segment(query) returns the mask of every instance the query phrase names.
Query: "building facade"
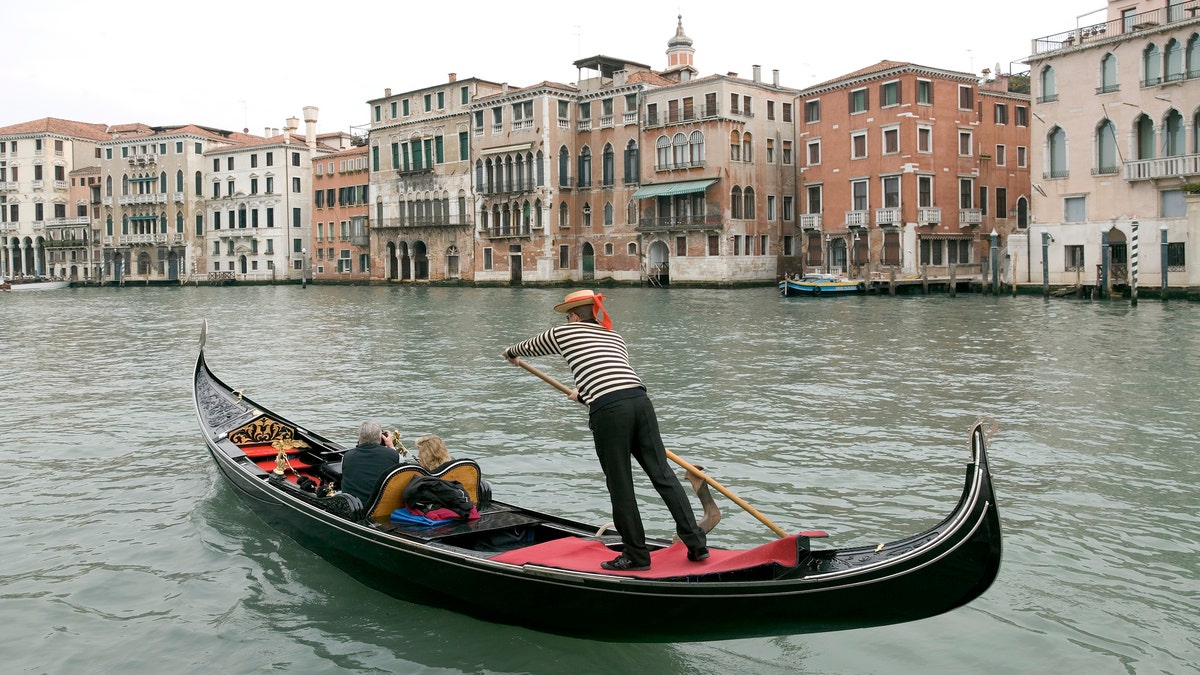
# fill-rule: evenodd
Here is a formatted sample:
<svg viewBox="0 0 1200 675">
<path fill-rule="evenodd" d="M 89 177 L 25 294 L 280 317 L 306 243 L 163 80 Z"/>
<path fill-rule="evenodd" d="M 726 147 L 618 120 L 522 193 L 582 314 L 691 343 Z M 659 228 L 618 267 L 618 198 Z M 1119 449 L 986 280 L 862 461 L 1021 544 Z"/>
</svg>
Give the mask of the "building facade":
<svg viewBox="0 0 1200 675">
<path fill-rule="evenodd" d="M 76 170 L 99 165 L 99 145 L 110 138 L 108 126 L 53 118 L 42 119 L 0 128 L 0 278 L 27 276 L 48 276 L 84 280 L 94 273 L 89 257 L 92 252 L 93 226 L 89 213 L 79 214 L 70 178 Z"/>
<path fill-rule="evenodd" d="M 1187 196 L 1187 186 L 1200 183 L 1200 1 L 1133 0 L 1109 3 L 1105 22 L 1075 28 L 1034 40 L 1028 61 L 1034 98 L 1031 159 L 1035 171 L 1034 188 L 1043 197 L 1035 201 L 1026 278 L 1058 285 L 1094 285 L 1105 279 L 1114 286 L 1132 285 L 1139 274 L 1141 285 L 1160 285 L 1165 267 L 1170 285 L 1200 286 L 1200 198 Z"/>
<path fill-rule="evenodd" d="M 981 277 L 994 231 L 1004 246 L 1010 233 L 1028 227 L 1029 189 L 1029 95 L 1009 91 L 1007 77 L 988 83 L 971 74 L 888 60 L 799 92 L 798 138 L 802 146 L 800 237 L 802 241 L 802 266 L 794 272 L 823 271 L 865 278 L 898 272 L 906 275 L 923 271 L 932 276 Z"/>
<path fill-rule="evenodd" d="M 370 168 L 367 146 L 360 146 L 334 153 L 318 155 L 313 161 L 313 238 L 309 246 L 301 253 L 306 254 L 309 277 L 315 281 L 368 281 L 373 275 L 368 226 L 370 198 Z"/>
<path fill-rule="evenodd" d="M 372 217 L 370 224 L 373 278 L 391 280 L 472 280 L 475 267 L 473 256 L 474 195 L 471 183 L 472 134 L 470 110 L 474 99 L 501 91 L 502 85 L 473 78 L 460 81 L 452 72 L 445 84 L 394 94 L 388 88 L 382 98 L 370 100 L 371 122 L 368 138 Z"/>
</svg>

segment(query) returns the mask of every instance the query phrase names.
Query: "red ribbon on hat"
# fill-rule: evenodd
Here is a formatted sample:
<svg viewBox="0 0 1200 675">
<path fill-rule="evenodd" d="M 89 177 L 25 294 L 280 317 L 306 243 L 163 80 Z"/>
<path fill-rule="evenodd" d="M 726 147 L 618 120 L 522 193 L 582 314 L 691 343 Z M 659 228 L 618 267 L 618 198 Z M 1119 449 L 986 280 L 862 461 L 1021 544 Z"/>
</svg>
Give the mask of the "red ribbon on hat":
<svg viewBox="0 0 1200 675">
<path fill-rule="evenodd" d="M 593 310 L 593 314 L 596 320 L 607 330 L 613 330 L 613 325 L 609 315 L 602 305 L 603 295 L 596 292 L 594 295 Z"/>
</svg>

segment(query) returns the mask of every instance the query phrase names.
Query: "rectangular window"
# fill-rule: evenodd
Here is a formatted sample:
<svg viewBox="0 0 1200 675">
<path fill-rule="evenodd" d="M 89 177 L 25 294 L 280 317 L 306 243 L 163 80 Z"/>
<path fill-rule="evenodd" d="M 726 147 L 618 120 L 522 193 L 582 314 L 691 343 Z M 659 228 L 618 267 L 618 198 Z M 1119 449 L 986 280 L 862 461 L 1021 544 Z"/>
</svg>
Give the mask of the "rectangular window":
<svg viewBox="0 0 1200 675">
<path fill-rule="evenodd" d="M 294 207 L 292 211 L 292 227 L 297 228 L 301 227 L 301 215 L 302 211 L 300 207 Z"/>
<path fill-rule="evenodd" d="M 393 120 L 398 117 L 398 101 L 390 101 L 390 116 Z"/>
<path fill-rule="evenodd" d="M 866 211 L 868 208 L 868 182 L 865 180 L 852 181 L 852 210 L 859 211 Z"/>
<path fill-rule="evenodd" d="M 559 248 L 558 265 L 560 269 L 566 269 L 570 267 L 569 252 L 569 245 L 560 245 Z"/>
<path fill-rule="evenodd" d="M 793 163 L 792 152 L 792 141 L 784 140 L 782 143 L 782 162 L 786 165 L 790 165 Z"/>
<path fill-rule="evenodd" d="M 1064 252 L 1065 255 L 1064 266 L 1065 271 L 1072 271 L 1083 270 L 1085 266 L 1084 249 L 1084 245 L 1064 245 Z"/>
<path fill-rule="evenodd" d="M 402 116 L 406 117 L 410 115 L 410 102 L 408 98 L 401 100 L 401 106 Z"/>
<path fill-rule="evenodd" d="M 918 186 L 918 207 L 933 207 L 933 186 L 933 176 L 918 176 L 917 182 Z"/>
<path fill-rule="evenodd" d="M 918 153 L 928 154 L 932 152 L 932 127 L 927 125 L 919 125 L 917 128 L 917 149 Z"/>
<path fill-rule="evenodd" d="M 432 109 L 432 95 L 429 93 L 425 93 L 423 97 L 424 112 L 430 112 Z"/>
<path fill-rule="evenodd" d="M 859 159 L 867 157 L 867 132 L 865 131 L 851 133 L 852 148 L 851 159 Z"/>
<path fill-rule="evenodd" d="M 767 217 L 768 221 L 776 221 L 776 195 L 767 195 Z"/>
<path fill-rule="evenodd" d="M 291 155 L 291 165 L 295 167 L 301 166 L 300 157 L 300 152 L 293 152 Z"/>
<path fill-rule="evenodd" d="M 469 160 L 469 145 L 468 134 L 465 132 L 459 132 L 459 157 L 460 161 L 465 161 Z"/>
<path fill-rule="evenodd" d="M 1015 122 L 1017 126 L 1028 126 L 1028 107 L 1017 105 L 1019 106 L 1015 106 Z"/>
<path fill-rule="evenodd" d="M 775 147 L 773 138 L 767 138 L 766 141 L 766 161 L 771 164 L 775 163 Z"/>
<path fill-rule="evenodd" d="M 804 103 L 805 123 L 811 123 L 820 122 L 821 116 L 820 99 L 807 101 Z"/>
<path fill-rule="evenodd" d="M 822 211 L 822 185 L 811 185 L 806 188 L 807 200 L 807 214 L 820 214 Z"/>
<path fill-rule="evenodd" d="M 974 183 L 972 179 L 960 179 L 960 186 L 959 209 L 969 209 L 974 208 L 974 190 L 973 192 Z"/>
<path fill-rule="evenodd" d="M 883 206 L 886 208 L 895 208 L 900 206 L 900 180 L 899 176 L 886 176 L 882 178 L 883 200 Z"/>
<path fill-rule="evenodd" d="M 789 195 L 785 195 L 782 200 L 783 208 L 783 220 L 786 222 L 791 222 L 794 218 L 794 208 L 793 197 Z"/>
<path fill-rule="evenodd" d="M 1006 166 L 1006 145 L 1000 144 L 996 146 L 994 158 L 995 164 L 997 166 Z"/>
<path fill-rule="evenodd" d="M 269 166 L 273 166 L 273 152 L 266 152 L 265 157 L 265 165 L 269 167 Z"/>
<path fill-rule="evenodd" d="M 782 105 L 782 122 L 792 122 L 792 104 L 785 101 Z"/>
<path fill-rule="evenodd" d="M 712 256 L 719 256 L 719 244 L 720 240 L 719 235 L 710 234 L 707 238 L 707 255 Z"/>
<path fill-rule="evenodd" d="M 1008 124 L 1008 106 L 1004 103 L 996 103 L 994 107 L 995 123 L 998 125 L 1003 125 Z"/>
<path fill-rule="evenodd" d="M 1169 242 L 1167 246 L 1167 262 L 1169 271 L 1182 271 L 1186 265 L 1186 251 L 1184 242 Z"/>
<path fill-rule="evenodd" d="M 851 114 L 855 114 L 864 112 L 868 109 L 869 103 L 868 90 L 865 88 L 849 91 L 849 109 Z"/>
<path fill-rule="evenodd" d="M 444 92 L 437 92 L 436 99 L 437 97 L 437 109 L 441 110 L 445 108 L 445 97 Z"/>
<path fill-rule="evenodd" d="M 978 203 L 981 214 L 986 216 L 988 213 L 988 190 L 987 186 L 980 186 L 979 191 L 979 201 Z"/>
<path fill-rule="evenodd" d="M 1064 198 L 1064 222 L 1086 222 L 1086 199 L 1083 195 Z"/>
<path fill-rule="evenodd" d="M 462 86 L 460 89 L 460 100 L 461 104 L 465 104 L 469 103 L 469 86 Z"/>
<path fill-rule="evenodd" d="M 883 128 L 882 134 L 883 148 L 882 147 L 883 154 L 895 154 L 899 153 L 900 149 L 899 135 L 900 131 L 898 126 Z"/>
<path fill-rule="evenodd" d="M 972 132 L 964 130 L 959 130 L 958 156 L 971 156 L 973 147 Z"/>
<path fill-rule="evenodd" d="M 1027 165 L 1027 148 L 1024 146 L 1017 146 L 1017 166 L 1020 168 L 1025 168 Z"/>
<path fill-rule="evenodd" d="M 483 270 L 493 270 L 493 249 L 489 247 L 483 249 Z"/>
<path fill-rule="evenodd" d="M 815 166 L 821 164 L 821 140 L 819 139 L 808 141 L 807 146 L 807 156 L 806 161 L 808 166 Z"/>
<path fill-rule="evenodd" d="M 381 113 L 381 106 L 377 105 L 373 106 L 374 117 L 374 121 L 377 122 L 381 121 L 382 118 Z"/>
<path fill-rule="evenodd" d="M 959 109 L 968 110 L 974 110 L 974 91 L 973 87 L 966 85 L 959 85 L 958 92 L 959 92 L 958 107 Z"/>
<path fill-rule="evenodd" d="M 883 83 L 880 87 L 880 103 L 881 107 L 891 107 L 901 104 L 901 86 L 899 81 Z"/>
<path fill-rule="evenodd" d="M 775 120 L 775 102 L 768 99 L 767 104 L 767 120 Z"/>
<path fill-rule="evenodd" d="M 1003 187 L 998 187 L 995 189 L 996 199 L 996 206 L 995 217 L 1001 219 L 1006 219 L 1008 215 L 1007 189 Z"/>
</svg>

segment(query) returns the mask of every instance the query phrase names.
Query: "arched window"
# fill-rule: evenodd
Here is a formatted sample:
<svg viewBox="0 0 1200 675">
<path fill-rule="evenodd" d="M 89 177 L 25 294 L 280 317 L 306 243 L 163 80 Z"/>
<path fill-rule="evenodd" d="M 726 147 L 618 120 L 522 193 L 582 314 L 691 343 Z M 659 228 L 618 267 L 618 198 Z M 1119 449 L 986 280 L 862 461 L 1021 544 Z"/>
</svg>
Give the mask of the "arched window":
<svg viewBox="0 0 1200 675">
<path fill-rule="evenodd" d="M 545 185 L 545 172 L 543 151 L 539 150 L 536 156 L 536 185 L 540 187 Z"/>
<path fill-rule="evenodd" d="M 525 187 L 525 167 L 524 156 L 518 153 L 516 160 L 516 189 L 521 192 Z"/>
<path fill-rule="evenodd" d="M 166 194 L 168 190 L 168 184 L 166 172 L 164 171 L 160 173 L 159 180 L 159 188 L 158 192 L 161 194 Z"/>
<path fill-rule="evenodd" d="M 536 185 L 534 173 L 534 159 L 533 154 L 527 152 L 525 159 L 525 176 L 524 185 L 531 189 Z"/>
<path fill-rule="evenodd" d="M 514 169 L 512 156 L 506 156 L 504 163 L 504 169 L 505 175 L 502 182 L 504 191 L 511 192 L 514 190 L 514 184 L 513 175 Z"/>
<path fill-rule="evenodd" d="M 540 199 L 535 201 L 534 206 L 534 227 L 539 230 L 544 227 L 543 216 L 543 207 Z"/>
<path fill-rule="evenodd" d="M 1177 156 L 1185 154 L 1186 143 L 1185 132 L 1182 115 L 1176 110 L 1172 109 L 1168 112 L 1164 121 L 1163 156 Z"/>
<path fill-rule="evenodd" d="M 1136 155 L 1135 159 L 1152 159 L 1156 157 L 1155 131 L 1153 122 L 1147 115 L 1143 114 L 1138 117 L 1136 124 L 1136 136 L 1137 142 Z"/>
<path fill-rule="evenodd" d="M 1110 120 L 1104 120 L 1097 129 L 1097 174 L 1111 174 L 1117 172 L 1116 132 L 1114 123 Z"/>
<path fill-rule="evenodd" d="M 562 187 L 569 187 L 570 183 L 569 172 L 569 168 L 570 154 L 566 147 L 562 146 L 559 153 L 559 164 L 558 168 L 559 178 L 559 185 Z"/>
<path fill-rule="evenodd" d="M 176 218 L 176 233 L 183 233 L 184 229 L 184 217 L 182 212 L 177 211 Z"/>
<path fill-rule="evenodd" d="M 613 225 L 613 208 L 611 202 L 606 202 L 604 208 L 604 225 L 609 226 Z"/>
<path fill-rule="evenodd" d="M 606 143 L 603 151 L 602 168 L 602 185 L 607 186 L 612 186 L 614 182 L 614 175 L 615 171 L 614 164 L 614 151 L 611 143 Z"/>
<path fill-rule="evenodd" d="M 670 139 L 665 135 L 661 135 L 656 142 L 656 166 L 661 169 L 671 167 L 671 162 Z"/>
<path fill-rule="evenodd" d="M 1194 34 L 1188 39 L 1185 54 L 1185 61 L 1187 78 L 1200 78 L 1200 34 Z"/>
<path fill-rule="evenodd" d="M 1193 139 L 1191 151 L 1192 154 L 1200 154 L 1200 110 L 1193 117 L 1193 121 L 1192 125 L 1193 131 Z"/>
<path fill-rule="evenodd" d="M 704 141 L 703 131 L 695 130 L 690 134 L 690 150 L 691 160 L 694 166 L 702 166 L 705 160 Z"/>
<path fill-rule="evenodd" d="M 129 195 L 129 179 L 127 175 L 123 175 L 122 180 L 122 188 L 121 195 Z"/>
<path fill-rule="evenodd" d="M 1182 44 L 1175 39 L 1171 39 L 1166 45 L 1164 49 L 1165 79 L 1168 82 L 1181 80 L 1185 77 L 1184 68 L 1184 57 Z"/>
<path fill-rule="evenodd" d="M 194 176 L 194 187 L 196 196 L 198 197 L 202 195 L 203 191 L 202 175 L 201 172 L 197 171 Z"/>
<path fill-rule="evenodd" d="M 1117 76 L 1117 60 L 1114 54 L 1108 53 L 1101 59 L 1100 68 L 1100 93 L 1116 92 L 1119 88 Z"/>
<path fill-rule="evenodd" d="M 582 209 L 582 220 L 581 227 L 591 227 L 591 208 L 589 203 L 585 202 Z"/>
<path fill-rule="evenodd" d="M 676 133 L 672 140 L 672 165 L 679 167 L 687 167 L 690 163 L 687 140 L 686 136 L 682 133 Z"/>
<path fill-rule="evenodd" d="M 731 218 L 739 219 L 742 218 L 742 192 L 740 187 L 734 186 L 731 191 Z"/>
<path fill-rule="evenodd" d="M 176 177 L 176 192 L 184 192 L 184 175 L 182 170 L 178 170 Z"/>
<path fill-rule="evenodd" d="M 638 207 L 637 200 L 631 200 L 627 203 L 626 223 L 635 224 L 638 222 Z"/>
<path fill-rule="evenodd" d="M 590 187 L 592 182 L 591 173 L 591 152 L 589 147 L 585 146 L 580 153 L 578 163 L 578 185 L 581 187 Z"/>
<path fill-rule="evenodd" d="M 744 189 L 744 207 L 743 211 L 745 219 L 755 219 L 755 209 L 754 190 L 750 186 Z"/>
<path fill-rule="evenodd" d="M 475 176 L 476 190 L 481 193 L 486 193 L 489 191 L 484 181 L 484 165 L 482 159 L 477 159 L 475 170 Z"/>
<path fill-rule="evenodd" d="M 489 226 L 489 210 L 485 208 L 480 210 L 480 231 L 486 235 L 487 235 Z"/>
<path fill-rule="evenodd" d="M 1040 94 L 1039 101 L 1046 102 L 1056 101 L 1058 97 L 1055 72 L 1052 67 L 1046 66 L 1039 72 L 1039 82 Z"/>
<path fill-rule="evenodd" d="M 742 144 L 742 161 L 749 162 L 753 161 L 752 144 L 752 135 L 748 132 L 743 135 Z"/>
<path fill-rule="evenodd" d="M 637 255 L 638 249 L 636 242 L 629 242 L 627 246 L 627 251 L 628 255 L 632 256 Z"/>
<path fill-rule="evenodd" d="M 627 185 L 640 182 L 639 153 L 637 142 L 631 139 L 627 144 L 624 153 L 624 181 Z"/>
<path fill-rule="evenodd" d="M 1142 67 L 1142 86 L 1151 86 L 1161 83 L 1162 66 L 1160 53 L 1158 47 L 1153 44 L 1149 44 L 1143 51 L 1142 56 L 1143 60 Z"/>
<path fill-rule="evenodd" d="M 730 143 L 730 159 L 733 161 L 741 161 L 741 134 L 736 130 L 731 132 Z"/>
<path fill-rule="evenodd" d="M 105 197 L 112 197 L 113 187 L 112 175 L 107 175 L 105 181 Z M 199 181 L 200 174 L 201 173 L 197 172 L 197 180 Z"/>
<path fill-rule="evenodd" d="M 1066 149 L 1066 132 L 1060 127 L 1055 126 L 1049 133 L 1047 139 L 1048 151 L 1047 153 L 1049 178 L 1055 178 L 1068 177 Z"/>
<path fill-rule="evenodd" d="M 559 217 L 558 219 L 560 228 L 565 229 L 569 227 L 569 209 L 567 203 L 564 201 L 559 204 Z"/>
</svg>

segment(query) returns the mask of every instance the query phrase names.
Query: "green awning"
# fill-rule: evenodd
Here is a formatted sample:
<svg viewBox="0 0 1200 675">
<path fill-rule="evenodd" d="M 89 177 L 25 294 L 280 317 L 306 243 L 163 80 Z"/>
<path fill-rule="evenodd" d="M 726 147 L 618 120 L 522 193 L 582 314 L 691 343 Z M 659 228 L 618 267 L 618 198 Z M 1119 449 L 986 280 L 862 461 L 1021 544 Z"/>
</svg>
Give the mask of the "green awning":
<svg viewBox="0 0 1200 675">
<path fill-rule="evenodd" d="M 707 187 L 715 183 L 718 179 L 704 179 L 697 180 L 647 185 L 640 188 L 632 195 L 632 199 L 641 199 L 654 197 L 667 196 L 705 191 Z"/>
</svg>

